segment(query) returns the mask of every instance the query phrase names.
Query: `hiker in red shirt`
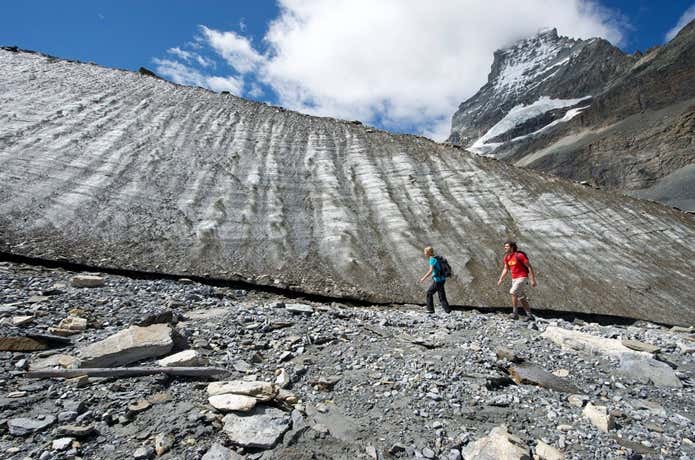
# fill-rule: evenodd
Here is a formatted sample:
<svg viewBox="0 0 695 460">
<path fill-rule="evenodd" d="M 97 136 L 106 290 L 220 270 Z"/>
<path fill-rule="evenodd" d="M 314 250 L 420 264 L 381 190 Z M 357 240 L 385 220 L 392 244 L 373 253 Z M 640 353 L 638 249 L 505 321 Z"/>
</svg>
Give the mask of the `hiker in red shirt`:
<svg viewBox="0 0 695 460">
<path fill-rule="evenodd" d="M 497 285 L 500 286 L 508 272 L 511 272 L 512 286 L 509 292 L 512 298 L 513 311 L 510 317 L 517 320 L 518 316 L 517 311 L 520 302 L 528 320 L 535 319 L 530 310 L 526 293 L 527 284 L 530 277 L 531 286 L 536 288 L 536 279 L 535 274 L 526 254 L 518 250 L 515 241 L 507 241 L 504 245 L 505 255 L 503 261 L 503 268 L 500 276 Z"/>
</svg>

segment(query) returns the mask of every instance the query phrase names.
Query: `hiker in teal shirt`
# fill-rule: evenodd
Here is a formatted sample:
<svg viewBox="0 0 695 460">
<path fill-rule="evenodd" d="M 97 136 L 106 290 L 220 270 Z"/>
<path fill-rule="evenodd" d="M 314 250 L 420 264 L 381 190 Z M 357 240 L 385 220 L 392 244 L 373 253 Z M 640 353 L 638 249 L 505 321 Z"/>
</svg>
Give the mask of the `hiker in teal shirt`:
<svg viewBox="0 0 695 460">
<path fill-rule="evenodd" d="M 433 298 L 434 292 L 438 292 L 439 301 L 442 308 L 446 314 L 451 312 L 447 299 L 444 285 L 445 285 L 446 278 L 442 273 L 441 265 L 434 255 L 434 251 L 432 247 L 424 247 L 424 255 L 429 258 L 429 270 L 420 280 L 420 282 L 424 282 L 431 274 L 433 282 L 427 291 L 427 302 L 426 313 L 434 313 Z"/>
</svg>

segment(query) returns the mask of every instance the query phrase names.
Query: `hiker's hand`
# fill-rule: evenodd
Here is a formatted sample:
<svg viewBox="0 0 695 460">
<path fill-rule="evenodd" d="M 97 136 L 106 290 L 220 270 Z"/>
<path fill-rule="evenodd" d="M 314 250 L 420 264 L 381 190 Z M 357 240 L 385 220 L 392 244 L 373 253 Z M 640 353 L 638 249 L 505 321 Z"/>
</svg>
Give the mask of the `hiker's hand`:
<svg viewBox="0 0 695 460">
<path fill-rule="evenodd" d="M 498 287 L 501 286 L 502 282 L 501 278 L 499 281 L 498 279 L 497 285 Z"/>
</svg>

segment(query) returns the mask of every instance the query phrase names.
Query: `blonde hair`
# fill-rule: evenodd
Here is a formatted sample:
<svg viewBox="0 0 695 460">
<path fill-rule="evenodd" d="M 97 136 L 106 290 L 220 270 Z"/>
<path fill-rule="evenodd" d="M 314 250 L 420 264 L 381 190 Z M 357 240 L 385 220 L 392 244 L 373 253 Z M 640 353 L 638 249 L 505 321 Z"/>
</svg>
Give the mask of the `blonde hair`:
<svg viewBox="0 0 695 460">
<path fill-rule="evenodd" d="M 428 255 L 433 255 L 434 253 L 433 247 L 429 246 L 428 246 L 424 248 L 424 252 Z"/>
</svg>

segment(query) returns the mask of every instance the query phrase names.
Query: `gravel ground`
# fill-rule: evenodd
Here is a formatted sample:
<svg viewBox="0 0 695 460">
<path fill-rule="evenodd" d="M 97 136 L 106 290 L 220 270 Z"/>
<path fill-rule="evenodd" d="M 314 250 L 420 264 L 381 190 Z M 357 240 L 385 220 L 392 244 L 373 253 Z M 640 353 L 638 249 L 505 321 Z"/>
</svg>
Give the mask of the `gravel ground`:
<svg viewBox="0 0 695 460">
<path fill-rule="evenodd" d="M 104 286 L 83 289 L 70 284 L 74 272 L 0 262 L 0 338 L 52 333 L 67 316 L 87 319 L 86 328 L 70 335 L 70 345 L 33 352 L 0 351 L 3 372 L 0 378 L 0 451 L 5 459 L 204 458 L 282 458 L 459 458 L 495 427 L 504 424 L 529 455 L 537 454 L 542 443 L 552 446 L 567 459 L 695 458 L 695 337 L 692 330 L 641 322 L 609 325 L 551 318 L 512 321 L 507 315 L 470 310 L 426 315 L 422 306 L 366 307 L 288 299 L 275 294 L 207 286 L 183 280 L 144 280 L 104 274 Z M 29 379 L 24 372 L 41 360 L 62 354 L 79 357 L 81 349 L 160 312 L 172 312 L 167 319 L 184 340 L 178 346 L 195 350 L 212 365 L 229 369 L 225 378 L 172 377 L 161 375 L 125 378 Z M 208 403 L 208 383 L 218 380 L 272 381 L 297 399 L 259 402 L 263 407 L 279 409 L 288 415 L 284 432 L 272 446 L 245 446 L 223 429 L 225 415 Z M 659 347 L 654 356 L 674 369 L 676 386 L 657 386 L 634 374 L 619 373 L 619 359 L 602 353 L 588 354 L 560 347 L 540 334 L 551 326 L 608 338 L 639 341 Z M 577 386 L 579 395 L 551 390 L 547 384 L 516 384 L 509 380 L 505 370 L 516 365 L 497 356 L 502 347 Z M 605 433 L 583 415 L 583 405 L 605 406 L 613 425 Z M 159 356 L 143 359 L 134 365 L 156 367 Z M 67 424 L 90 431 L 85 435 L 65 430 Z M 212 456 L 216 448 L 226 456 Z"/>
</svg>

